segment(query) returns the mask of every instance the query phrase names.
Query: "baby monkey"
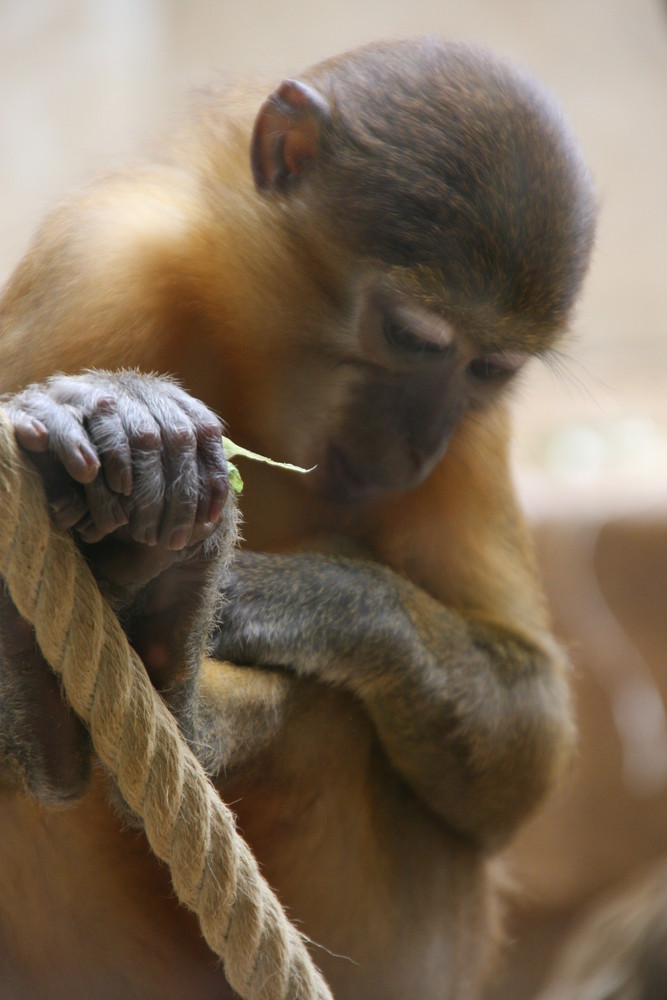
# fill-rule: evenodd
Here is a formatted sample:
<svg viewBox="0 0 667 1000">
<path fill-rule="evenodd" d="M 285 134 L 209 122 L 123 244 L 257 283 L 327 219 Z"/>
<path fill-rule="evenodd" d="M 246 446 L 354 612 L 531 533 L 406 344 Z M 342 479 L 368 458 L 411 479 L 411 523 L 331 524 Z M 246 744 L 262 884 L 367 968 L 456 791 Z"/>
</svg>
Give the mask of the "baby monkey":
<svg viewBox="0 0 667 1000">
<path fill-rule="evenodd" d="M 484 51 L 431 38 L 373 44 L 322 63 L 272 90 L 263 84 L 205 92 L 153 161 L 95 184 L 50 216 L 4 291 L 0 306 L 1 383 L 19 440 L 41 470 L 57 523 L 74 535 L 189 740 L 206 764 L 291 918 L 320 946 L 314 953 L 339 1000 L 472 1000 L 486 977 L 499 929 L 492 859 L 552 786 L 568 759 L 573 737 L 565 660 L 554 640 L 508 468 L 508 397 L 528 358 L 549 353 L 567 328 L 589 262 L 596 214 L 591 182 L 577 145 L 551 97 L 531 78 Z M 222 972 L 166 889 L 165 874 L 110 806 L 104 776 L 91 767 L 88 739 L 64 703 L 29 634 L 5 599 L 0 682 L 0 735 L 7 789 L 0 819 L 0 950 L 12 997 L 231 997 Z M 217 412 L 232 438 L 252 450 L 314 470 L 305 477 L 258 465 L 244 467 L 243 546 L 221 580 L 217 560 L 232 530 L 225 518 L 226 468 Z M 48 801 L 75 800 L 67 811 L 43 811 L 17 784 Z"/>
</svg>

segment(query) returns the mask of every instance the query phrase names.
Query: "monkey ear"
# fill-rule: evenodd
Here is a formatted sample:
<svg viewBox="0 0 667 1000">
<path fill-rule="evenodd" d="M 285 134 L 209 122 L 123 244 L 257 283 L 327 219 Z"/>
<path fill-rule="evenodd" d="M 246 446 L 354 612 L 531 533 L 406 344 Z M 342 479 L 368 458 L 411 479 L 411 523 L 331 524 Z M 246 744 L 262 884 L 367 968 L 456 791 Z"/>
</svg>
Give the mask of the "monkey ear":
<svg viewBox="0 0 667 1000">
<path fill-rule="evenodd" d="M 321 130 L 330 122 L 330 109 L 328 103 L 317 91 L 300 81 L 287 79 L 262 103 L 255 122 L 251 144 L 251 166 L 256 185 L 261 190 L 275 190 L 285 192 L 294 186 L 319 156 Z"/>
</svg>

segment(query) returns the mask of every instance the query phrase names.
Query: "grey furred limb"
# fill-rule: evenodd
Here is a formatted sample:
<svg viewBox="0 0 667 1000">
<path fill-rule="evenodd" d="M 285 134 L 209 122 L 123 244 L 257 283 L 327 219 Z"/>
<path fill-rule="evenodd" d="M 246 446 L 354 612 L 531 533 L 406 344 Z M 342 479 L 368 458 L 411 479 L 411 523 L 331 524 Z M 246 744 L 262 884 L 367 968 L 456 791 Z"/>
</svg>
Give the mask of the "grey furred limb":
<svg viewBox="0 0 667 1000">
<path fill-rule="evenodd" d="M 569 708 L 567 688 L 556 645 L 540 635 L 533 644 L 511 631 L 447 608 L 402 577 L 375 563 L 310 554 L 282 556 L 240 553 L 225 580 L 219 623 L 214 636 L 213 655 L 239 664 L 282 667 L 349 690 L 362 701 L 391 764 L 422 800 L 454 829 L 491 849 L 502 845 L 550 784 Z"/>
</svg>

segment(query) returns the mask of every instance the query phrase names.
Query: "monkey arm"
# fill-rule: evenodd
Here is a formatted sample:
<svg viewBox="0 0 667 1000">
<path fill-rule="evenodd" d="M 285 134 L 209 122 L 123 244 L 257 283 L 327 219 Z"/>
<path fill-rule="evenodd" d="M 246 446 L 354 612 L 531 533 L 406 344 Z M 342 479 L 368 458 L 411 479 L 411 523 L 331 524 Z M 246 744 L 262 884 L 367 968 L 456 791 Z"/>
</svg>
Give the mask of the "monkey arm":
<svg viewBox="0 0 667 1000">
<path fill-rule="evenodd" d="M 115 374 L 92 372 L 82 376 L 56 376 L 43 386 L 34 385 L 4 402 L 18 440 L 39 470 L 55 523 L 62 529 L 75 528 L 74 535 L 106 597 L 111 601 L 154 682 L 190 737 L 193 731 L 194 688 L 213 610 L 222 566 L 235 539 L 235 506 L 225 502 L 228 486 L 219 419 L 171 381 L 129 372 Z M 31 627 L 19 617 L 8 596 L 0 593 L 0 784 L 23 784 L 45 801 L 60 801 L 81 795 L 88 779 L 90 747 L 85 731 L 61 697 L 58 683 L 39 652 Z"/>
<path fill-rule="evenodd" d="M 454 828 L 491 848 L 501 844 L 549 787 L 569 741 L 568 696 L 560 654 L 553 641 L 541 638 L 529 639 L 518 632 L 450 609 L 390 570 L 375 563 L 310 554 L 281 556 L 240 553 L 226 584 L 221 623 L 214 640 L 214 655 L 242 664 L 279 666 L 349 689 L 363 702 L 391 764 L 428 806 Z"/>
<path fill-rule="evenodd" d="M 91 756 L 90 739 L 83 725 L 62 698 L 59 680 L 49 668 L 36 643 L 32 629 L 20 616 L 3 588 L 0 592 L 0 790 L 7 787 L 26 787 L 45 803 L 61 803 L 82 796 L 89 781 Z"/>
</svg>

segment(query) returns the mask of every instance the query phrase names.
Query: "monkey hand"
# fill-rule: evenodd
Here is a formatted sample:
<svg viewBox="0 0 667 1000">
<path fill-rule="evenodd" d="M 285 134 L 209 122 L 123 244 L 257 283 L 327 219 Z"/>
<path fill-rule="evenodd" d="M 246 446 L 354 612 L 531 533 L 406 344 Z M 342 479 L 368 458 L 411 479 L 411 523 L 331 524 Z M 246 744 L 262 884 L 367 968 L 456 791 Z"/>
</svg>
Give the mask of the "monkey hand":
<svg viewBox="0 0 667 1000">
<path fill-rule="evenodd" d="M 233 542 L 233 512 L 226 503 L 228 483 L 219 419 L 170 380 L 126 372 L 115 374 L 92 372 L 77 377 L 57 376 L 42 385 L 31 386 L 5 403 L 17 439 L 40 471 L 56 526 L 72 530 L 106 596 L 111 600 L 158 689 L 169 692 L 167 699 L 177 713 L 187 710 L 214 599 L 219 555 Z M 25 785 L 45 801 L 68 799 L 84 791 L 88 775 L 90 753 L 88 735 L 60 696 L 58 684 L 40 654 L 31 631 L 5 594 L 0 601 L 0 782 Z"/>
<path fill-rule="evenodd" d="M 100 565 L 103 556 L 111 580 L 124 586 L 153 577 L 214 534 L 221 519 L 228 490 L 227 468 L 221 441 L 221 424 L 215 415 L 169 380 L 127 372 L 115 374 L 92 372 L 79 376 L 55 376 L 43 385 L 32 385 L 6 403 L 18 443 L 30 454 L 42 476 L 56 527 L 74 530 L 82 543 L 92 545 L 112 539 L 122 545 L 122 560 L 111 559 L 118 545 L 95 550 L 94 561 Z"/>
</svg>

